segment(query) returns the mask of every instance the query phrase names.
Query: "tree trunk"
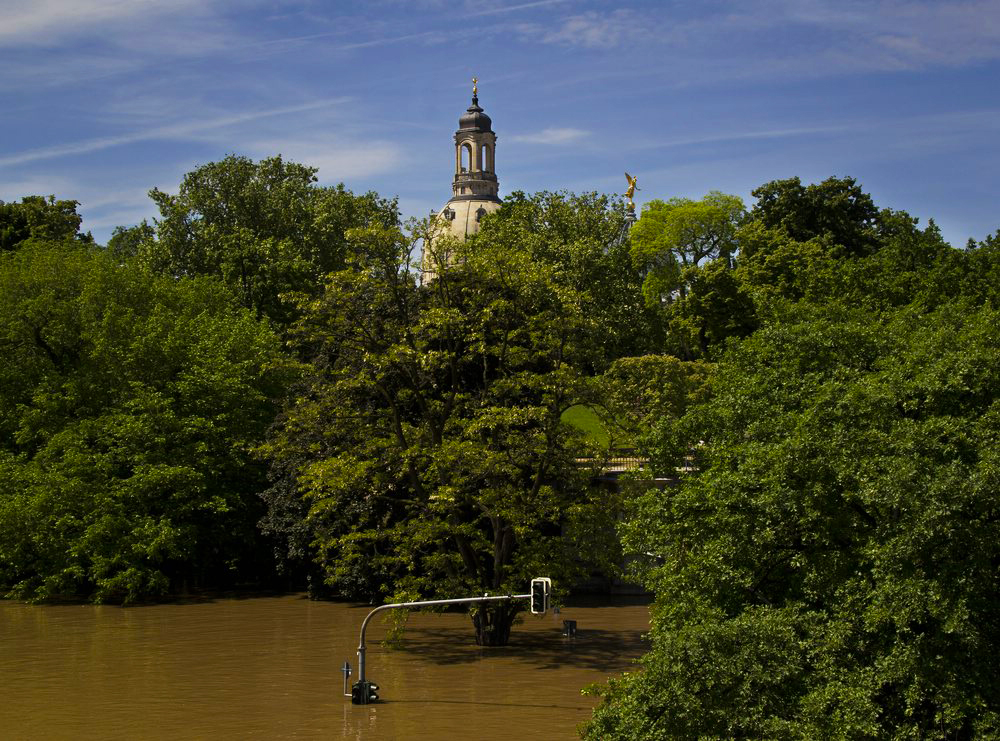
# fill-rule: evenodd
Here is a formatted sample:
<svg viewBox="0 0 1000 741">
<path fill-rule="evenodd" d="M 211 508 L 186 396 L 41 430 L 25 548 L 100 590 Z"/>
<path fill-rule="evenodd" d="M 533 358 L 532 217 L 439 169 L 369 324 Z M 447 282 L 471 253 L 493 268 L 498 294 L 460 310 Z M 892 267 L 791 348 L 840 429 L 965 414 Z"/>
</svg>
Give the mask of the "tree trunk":
<svg viewBox="0 0 1000 741">
<path fill-rule="evenodd" d="M 484 603 L 473 608 L 470 612 L 476 632 L 476 644 L 482 646 L 502 646 L 507 645 L 514 620 L 519 610 L 517 606 L 508 600 L 503 602 Z"/>
</svg>

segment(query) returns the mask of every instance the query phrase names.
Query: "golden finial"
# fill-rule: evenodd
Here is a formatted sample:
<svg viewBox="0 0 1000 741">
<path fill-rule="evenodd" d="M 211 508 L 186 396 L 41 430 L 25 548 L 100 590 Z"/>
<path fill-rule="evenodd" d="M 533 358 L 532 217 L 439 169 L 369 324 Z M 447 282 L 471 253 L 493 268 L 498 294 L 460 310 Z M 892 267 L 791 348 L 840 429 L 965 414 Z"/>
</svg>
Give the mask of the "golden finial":
<svg viewBox="0 0 1000 741">
<path fill-rule="evenodd" d="M 472 78 L 473 84 L 473 94 L 475 97 L 478 93 L 477 88 L 478 79 L 475 77 Z"/>
</svg>

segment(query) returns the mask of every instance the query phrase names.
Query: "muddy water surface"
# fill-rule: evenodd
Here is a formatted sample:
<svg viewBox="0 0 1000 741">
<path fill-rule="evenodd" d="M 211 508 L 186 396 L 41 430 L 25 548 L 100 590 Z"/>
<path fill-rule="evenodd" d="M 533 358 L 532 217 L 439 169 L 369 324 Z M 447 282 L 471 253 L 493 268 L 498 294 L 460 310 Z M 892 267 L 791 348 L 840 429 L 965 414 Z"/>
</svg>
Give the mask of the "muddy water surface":
<svg viewBox="0 0 1000 741">
<path fill-rule="evenodd" d="M 642 633 L 649 628 L 646 606 L 623 603 L 612 606 L 566 606 L 559 615 L 526 616 L 513 632 L 510 647 L 483 649 L 476 647 L 467 615 L 411 613 L 403 649 L 394 651 L 379 644 L 387 628 L 379 614 L 368 627 L 367 676 L 380 685 L 381 703 L 355 707 L 343 695 L 342 665 L 348 659 L 356 673 L 358 632 L 368 607 L 312 601 L 300 596 L 229 599 L 124 608 L 112 606 L 32 606 L 0 601 L 0 739 L 214 739 L 218 738 L 485 739 L 576 739 L 576 726 L 587 718 L 597 699 L 579 694 L 581 687 L 628 669 L 645 648 Z M 577 638 L 562 637 L 562 620 L 577 620 Z"/>
</svg>

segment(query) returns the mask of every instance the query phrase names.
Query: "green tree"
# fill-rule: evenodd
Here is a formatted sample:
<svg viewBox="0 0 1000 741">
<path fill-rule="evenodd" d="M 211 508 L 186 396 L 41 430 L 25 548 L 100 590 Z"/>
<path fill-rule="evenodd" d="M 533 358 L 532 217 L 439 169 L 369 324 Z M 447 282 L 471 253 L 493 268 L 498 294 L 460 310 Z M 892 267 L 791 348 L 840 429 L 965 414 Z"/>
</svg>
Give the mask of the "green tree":
<svg viewBox="0 0 1000 741">
<path fill-rule="evenodd" d="M 558 273 L 559 281 L 573 287 L 582 301 L 580 309 L 604 328 L 600 342 L 590 348 L 591 370 L 597 374 L 616 358 L 650 353 L 661 349 L 663 330 L 657 312 L 646 306 L 642 296 L 642 277 L 632 264 L 623 201 L 595 193 L 542 192 L 531 195 L 516 192 L 507 197 L 502 208 L 484 219 L 476 240 L 499 252 L 509 249 L 529 254 L 539 263 Z"/>
<path fill-rule="evenodd" d="M 745 214 L 744 204 L 738 197 L 712 191 L 699 201 L 677 198 L 666 201 L 654 200 L 645 205 L 640 219 L 634 226 L 630 235 L 633 260 L 644 276 L 643 292 L 647 306 L 660 312 L 666 328 L 665 344 L 660 347 L 688 361 L 708 355 L 712 346 L 733 335 L 743 336 L 753 330 L 755 319 L 752 303 L 730 273 L 738 246 L 738 228 Z"/>
<path fill-rule="evenodd" d="M 137 257 L 143 249 L 147 249 L 155 240 L 156 234 L 155 229 L 144 219 L 140 224 L 129 227 L 119 226 L 114 229 L 112 235 L 107 244 L 107 250 L 117 261 L 122 262 Z"/>
<path fill-rule="evenodd" d="M 698 265 L 705 261 L 720 258 L 730 266 L 737 249 L 736 231 L 746 211 L 741 198 L 712 190 L 699 201 L 683 198 L 673 198 L 668 201 L 652 200 L 643 206 L 641 218 L 634 226 L 632 234 L 633 254 L 637 263 L 647 265 L 653 272 L 672 263 L 682 268 Z M 680 289 L 672 286 L 668 292 Z"/>
<path fill-rule="evenodd" d="M 587 450 L 580 434 L 560 419 L 565 409 L 596 396 L 589 374 L 606 327 L 594 318 L 594 298 L 582 287 L 604 249 L 566 216 L 561 196 L 542 208 L 547 226 L 517 224 L 549 196 L 537 200 L 515 199 L 515 213 L 486 218 L 479 238 L 450 246 L 455 261 L 441 265 L 436 279 L 420 287 L 410 259 L 415 238 L 381 226 L 350 233 L 354 250 L 346 269 L 331 274 L 322 298 L 302 297 L 304 316 L 294 336 L 301 354 L 313 358 L 308 383 L 286 411 L 279 430 L 267 448 L 284 477 L 272 492 L 272 507 L 287 513 L 289 490 L 305 502 L 307 524 L 330 585 L 340 593 L 376 597 L 395 595 L 449 596 L 523 591 L 531 577 L 545 574 L 566 585 L 596 566 L 615 562 L 610 495 L 589 487 L 590 472 L 575 462 Z M 472 612 L 479 644 L 505 644 L 520 603 L 495 603 Z M 603 204 L 606 234 L 614 236 L 618 212 Z M 572 236 L 560 241 L 548 229 Z"/>
<path fill-rule="evenodd" d="M 188 585 L 230 583 L 237 579 L 256 580 L 270 573 L 255 526 L 263 510 L 257 493 L 266 485 L 264 468 L 251 458 L 250 449 L 263 437 L 287 381 L 277 337 L 213 280 L 161 278 L 116 262 L 104 251 L 93 247 L 35 242 L 0 258 L 0 439 L 0 591 L 12 597 L 39 598 L 65 594 L 132 600 Z"/>
<path fill-rule="evenodd" d="M 292 320 L 292 307 L 281 300 L 283 292 L 318 292 L 327 273 L 343 267 L 346 229 L 377 224 L 392 226 L 398 222 L 396 201 L 381 199 L 373 191 L 357 197 L 341 184 L 335 187 L 316 186 L 316 169 L 273 157 L 256 162 L 233 154 L 223 160 L 202 166 L 184 176 L 177 195 L 170 195 L 154 188 L 150 193 L 160 212 L 153 239 L 142 226 L 119 232 L 114 243 L 126 252 L 136 251 L 141 262 L 158 272 L 176 276 L 213 275 L 229 285 L 244 306 L 283 325 Z"/>
<path fill-rule="evenodd" d="M 817 237 L 826 237 L 845 255 L 869 255 L 878 248 L 880 230 L 882 226 L 879 212 L 870 196 L 863 191 L 853 178 L 830 177 L 820 183 L 803 186 L 798 176 L 789 179 L 770 181 L 751 192 L 758 199 L 750 214 L 752 220 L 760 223 L 767 229 L 779 229 L 796 242 L 806 242 Z"/>
<path fill-rule="evenodd" d="M 715 371 L 711 401 L 692 407 L 673 434 L 678 440 L 703 440 L 698 470 L 669 495 L 653 491 L 636 501 L 625 533 L 627 549 L 645 560 L 644 579 L 657 593 L 649 651 L 639 670 L 612 681 L 584 736 L 591 738 L 994 738 L 1000 731 L 1000 676 L 992 649 L 1000 638 L 1000 596 L 995 575 L 1000 558 L 1000 520 L 997 516 L 1000 335 L 998 310 L 959 299 L 925 314 L 916 305 L 875 317 L 868 311 L 802 304 L 729 350 Z"/>
<path fill-rule="evenodd" d="M 75 212 L 79 202 L 72 200 L 57 200 L 51 195 L 47 198 L 40 196 L 26 196 L 18 203 L 5 203 L 0 200 L 0 252 L 12 250 L 28 239 L 59 242 L 70 240 L 85 243 L 93 242 L 90 233 L 80 233 L 79 228 L 83 219 Z"/>
<path fill-rule="evenodd" d="M 711 372 L 711 365 L 702 361 L 686 362 L 669 355 L 648 355 L 622 358 L 615 361 L 599 380 L 602 417 L 605 417 L 605 427 L 636 443 L 638 448 L 647 449 L 655 432 L 665 419 L 675 420 L 683 416 L 689 405 L 700 397 Z"/>
<path fill-rule="evenodd" d="M 959 295 L 967 295 L 978 303 L 988 296 L 996 283 L 984 278 L 997 272 L 995 252 L 988 247 L 956 250 L 946 243 L 932 220 L 923 228 L 917 227 L 917 220 L 905 213 L 882 210 L 880 214 L 881 229 L 871 251 L 866 253 L 834 244 L 828 235 L 815 236 L 804 242 L 796 241 L 782 229 L 767 229 L 761 222 L 751 221 L 740 229 L 740 238 L 743 249 L 735 274 L 743 289 L 754 296 L 757 312 L 766 314 L 775 306 L 803 300 L 811 304 L 838 303 L 842 305 L 864 306 L 875 314 L 916 303 L 927 311 L 952 300 Z"/>
</svg>

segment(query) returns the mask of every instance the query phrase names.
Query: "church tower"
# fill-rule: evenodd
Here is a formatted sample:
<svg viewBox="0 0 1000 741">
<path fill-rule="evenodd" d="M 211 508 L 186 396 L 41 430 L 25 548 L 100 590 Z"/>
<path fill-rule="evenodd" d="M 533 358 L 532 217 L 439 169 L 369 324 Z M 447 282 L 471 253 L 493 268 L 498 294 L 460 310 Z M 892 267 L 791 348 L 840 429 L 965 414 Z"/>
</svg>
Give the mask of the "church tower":
<svg viewBox="0 0 1000 741">
<path fill-rule="evenodd" d="M 482 217 L 500 207 L 501 201 L 498 195 L 498 181 L 495 171 L 495 147 L 497 138 L 492 129 L 492 121 L 479 105 L 478 98 L 477 79 L 473 78 L 472 104 L 459 119 L 459 129 L 454 133 L 455 151 L 455 173 L 452 185 L 452 197 L 436 215 L 439 233 L 450 234 L 462 240 L 478 231 Z M 433 245 L 425 244 L 422 265 L 425 281 L 433 278 L 435 273 L 432 256 Z"/>
</svg>

